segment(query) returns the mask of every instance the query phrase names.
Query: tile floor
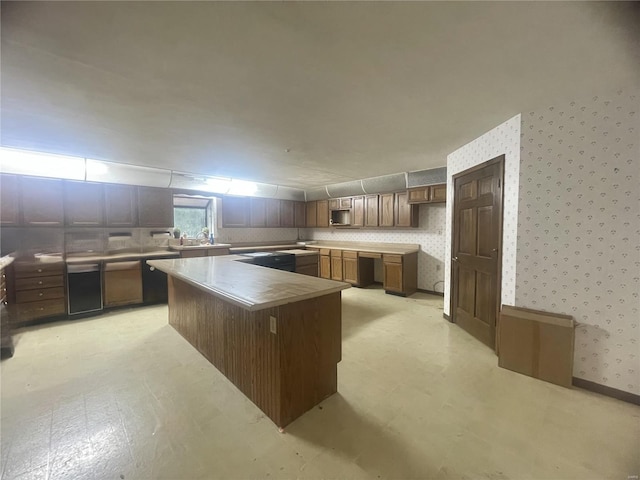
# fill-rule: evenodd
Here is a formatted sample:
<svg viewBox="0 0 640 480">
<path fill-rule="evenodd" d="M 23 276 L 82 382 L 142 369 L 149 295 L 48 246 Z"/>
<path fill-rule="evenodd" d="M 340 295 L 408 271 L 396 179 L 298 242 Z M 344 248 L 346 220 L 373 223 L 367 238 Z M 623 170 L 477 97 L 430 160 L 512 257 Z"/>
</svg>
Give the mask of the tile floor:
<svg viewBox="0 0 640 480">
<path fill-rule="evenodd" d="M 2 479 L 132 479 L 357 478 L 624 479 L 640 473 L 640 408 L 581 390 L 564 389 L 499 368 L 494 353 L 442 318 L 442 298 L 419 293 L 407 299 L 386 295 L 379 289 L 351 289 L 343 293 L 343 359 L 339 366 L 339 392 L 288 426 L 284 434 L 168 325 L 166 305 L 113 312 L 89 319 L 44 325 L 23 330 L 16 335 L 16 356 L 1 363 L 1 459 Z"/>
</svg>

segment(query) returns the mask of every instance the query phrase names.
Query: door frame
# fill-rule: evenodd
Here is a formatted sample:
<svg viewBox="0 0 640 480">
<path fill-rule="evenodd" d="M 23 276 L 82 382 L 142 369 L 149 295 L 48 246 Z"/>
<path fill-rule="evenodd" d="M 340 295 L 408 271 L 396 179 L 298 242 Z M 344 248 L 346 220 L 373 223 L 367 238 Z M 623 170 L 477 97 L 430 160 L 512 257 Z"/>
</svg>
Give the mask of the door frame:
<svg viewBox="0 0 640 480">
<path fill-rule="evenodd" d="M 500 192 L 497 205 L 500 210 L 498 229 L 498 248 L 496 282 L 496 294 L 497 298 L 496 307 L 496 330 L 494 350 L 498 354 L 499 324 L 499 316 L 501 309 L 502 255 L 503 247 L 504 199 L 504 188 L 505 153 L 501 155 L 457 173 L 452 176 L 452 186 L 451 230 L 450 247 L 450 313 L 451 323 L 456 323 L 456 313 L 454 307 L 454 301 L 458 292 L 458 288 L 454 281 L 454 262 L 457 233 L 455 218 L 456 207 L 456 194 L 455 183 L 456 179 L 484 168 L 496 164 L 500 164 L 499 173 L 500 173 L 499 182 Z"/>
</svg>

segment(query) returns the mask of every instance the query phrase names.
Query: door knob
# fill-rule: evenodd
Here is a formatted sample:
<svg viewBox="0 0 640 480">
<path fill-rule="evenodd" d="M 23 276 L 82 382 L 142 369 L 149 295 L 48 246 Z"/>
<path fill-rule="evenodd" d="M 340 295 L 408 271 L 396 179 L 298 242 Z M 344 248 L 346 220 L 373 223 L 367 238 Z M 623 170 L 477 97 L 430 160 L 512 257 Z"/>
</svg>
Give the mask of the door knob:
<svg viewBox="0 0 640 480">
<path fill-rule="evenodd" d="M 458 257 L 456 257 L 458 256 L 454 257 L 451 259 L 455 262 L 459 261 L 458 260 Z"/>
</svg>

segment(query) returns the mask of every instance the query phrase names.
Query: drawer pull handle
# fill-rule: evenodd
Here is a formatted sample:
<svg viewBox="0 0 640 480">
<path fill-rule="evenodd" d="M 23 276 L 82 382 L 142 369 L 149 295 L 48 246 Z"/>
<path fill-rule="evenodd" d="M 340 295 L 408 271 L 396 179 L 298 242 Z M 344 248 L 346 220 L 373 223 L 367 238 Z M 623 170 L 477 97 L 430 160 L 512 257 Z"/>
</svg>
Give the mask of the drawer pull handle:
<svg viewBox="0 0 640 480">
<path fill-rule="evenodd" d="M 44 307 L 39 307 L 39 311 L 43 311 L 44 309 Z"/>
<path fill-rule="evenodd" d="M 40 291 L 39 296 L 43 296 L 43 292 L 41 292 Z"/>
<path fill-rule="evenodd" d="M 42 269 L 40 268 L 36 271 L 40 273 L 42 272 Z"/>
<path fill-rule="evenodd" d="M 41 281 L 39 281 L 38 284 L 41 285 L 44 283 Z"/>
</svg>

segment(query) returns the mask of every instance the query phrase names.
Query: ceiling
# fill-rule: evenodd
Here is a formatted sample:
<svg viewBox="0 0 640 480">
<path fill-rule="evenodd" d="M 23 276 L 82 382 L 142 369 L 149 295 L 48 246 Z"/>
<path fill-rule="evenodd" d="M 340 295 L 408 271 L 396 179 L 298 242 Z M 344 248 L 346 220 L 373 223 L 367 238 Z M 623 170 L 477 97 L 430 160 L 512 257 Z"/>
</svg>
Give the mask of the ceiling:
<svg viewBox="0 0 640 480">
<path fill-rule="evenodd" d="M 550 106 L 556 98 L 563 100 L 640 84 L 640 12 L 639 3 L 602 2 L 492 2 L 15 2 L 2 2 L 1 34 L 2 145 L 298 187 L 309 187 L 446 165 L 446 155 L 519 112 Z"/>
</svg>

